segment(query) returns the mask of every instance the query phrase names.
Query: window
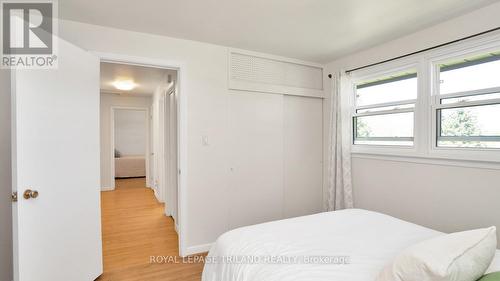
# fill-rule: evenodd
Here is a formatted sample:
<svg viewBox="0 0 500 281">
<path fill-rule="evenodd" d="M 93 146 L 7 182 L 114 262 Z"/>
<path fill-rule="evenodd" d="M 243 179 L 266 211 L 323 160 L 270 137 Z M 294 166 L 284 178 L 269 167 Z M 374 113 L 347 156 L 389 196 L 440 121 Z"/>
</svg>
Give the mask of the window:
<svg viewBox="0 0 500 281">
<path fill-rule="evenodd" d="M 500 149 L 500 52 L 489 52 L 482 55 L 450 60 L 437 65 L 439 79 L 436 80 L 438 92 L 434 99 L 434 113 L 436 117 L 437 129 L 436 146 L 446 148 Z"/>
<path fill-rule="evenodd" d="M 489 37 L 466 41 L 446 47 L 368 68 L 351 72 L 349 77 L 353 94 L 349 99 L 352 125 L 351 152 L 358 157 L 387 157 L 391 159 L 402 157 L 409 161 L 440 163 L 444 162 L 470 166 L 485 166 L 500 170 L 500 34 Z"/>
<path fill-rule="evenodd" d="M 418 84 L 417 73 L 415 69 L 411 69 L 406 71 L 384 76 L 378 78 L 360 82 L 355 84 L 355 113 L 353 117 L 353 125 L 354 144 L 359 145 L 411 146 L 414 144 L 414 113 L 417 96 Z"/>
</svg>

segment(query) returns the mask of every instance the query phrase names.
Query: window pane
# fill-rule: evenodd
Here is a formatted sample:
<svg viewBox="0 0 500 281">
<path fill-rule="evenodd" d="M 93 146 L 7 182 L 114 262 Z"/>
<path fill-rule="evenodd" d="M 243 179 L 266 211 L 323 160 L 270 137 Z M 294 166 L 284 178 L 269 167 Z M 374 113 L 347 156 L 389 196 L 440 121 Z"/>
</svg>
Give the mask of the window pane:
<svg viewBox="0 0 500 281">
<path fill-rule="evenodd" d="M 500 99 L 500 93 L 492 93 L 490 94 L 486 94 L 467 96 L 463 97 L 449 98 L 443 99 L 441 100 L 441 104 L 448 104 L 460 102 L 479 101 L 483 100 L 494 99 Z"/>
<path fill-rule="evenodd" d="M 438 138 L 438 146 L 457 147 L 495 148 L 500 148 L 500 104 L 494 104 L 492 105 L 475 106 L 446 109 L 442 109 L 438 111 L 441 119 L 440 134 Z"/>
<path fill-rule="evenodd" d="M 380 115 L 364 116 L 356 117 L 355 120 L 356 130 L 354 144 L 361 144 L 392 145 L 413 145 L 413 112 L 407 112 L 403 113 L 397 113 Z"/>
<path fill-rule="evenodd" d="M 468 59 L 453 63 L 440 65 L 440 94 L 444 94 L 467 91 L 481 89 L 496 87 L 500 87 L 500 81 L 498 73 L 500 73 L 500 56 L 496 55 L 487 55 L 480 58 L 473 59 Z"/>
<path fill-rule="evenodd" d="M 383 78 L 375 81 L 359 84 L 356 86 L 356 104 L 359 106 L 399 101 L 417 99 L 417 78 L 416 73 L 405 73 L 404 75 L 394 76 L 387 78 Z"/>
</svg>

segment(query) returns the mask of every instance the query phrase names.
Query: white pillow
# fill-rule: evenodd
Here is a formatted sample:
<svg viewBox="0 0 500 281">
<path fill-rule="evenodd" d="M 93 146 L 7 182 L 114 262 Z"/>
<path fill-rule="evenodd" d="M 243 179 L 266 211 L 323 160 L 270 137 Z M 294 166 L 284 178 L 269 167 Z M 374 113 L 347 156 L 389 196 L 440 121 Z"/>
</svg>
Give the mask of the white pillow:
<svg viewBox="0 0 500 281">
<path fill-rule="evenodd" d="M 419 243 L 407 249 L 394 260 L 392 264 L 387 265 L 378 276 L 376 281 L 475 281 L 483 275 L 492 261 L 495 254 L 497 241 L 496 236 L 496 227 L 487 228 L 467 231 L 443 235 Z"/>
</svg>

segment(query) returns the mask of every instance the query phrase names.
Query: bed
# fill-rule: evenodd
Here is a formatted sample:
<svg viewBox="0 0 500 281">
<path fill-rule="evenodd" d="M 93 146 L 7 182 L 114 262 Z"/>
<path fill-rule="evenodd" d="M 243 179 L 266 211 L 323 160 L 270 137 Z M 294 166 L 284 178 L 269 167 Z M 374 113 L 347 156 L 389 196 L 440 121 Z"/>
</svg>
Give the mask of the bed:
<svg viewBox="0 0 500 281">
<path fill-rule="evenodd" d="M 145 158 L 143 155 L 132 155 L 130 156 L 125 156 L 115 157 L 115 178 L 123 178 L 142 177 L 146 177 Z"/>
<path fill-rule="evenodd" d="M 206 259 L 202 281 L 365 281 L 373 281 L 383 267 L 405 248 L 418 242 L 443 234 L 443 233 L 378 213 L 359 209 L 349 209 L 340 211 L 323 213 L 240 228 L 223 234 L 212 247 Z M 500 250 L 496 256 L 488 272 L 500 270 Z"/>
</svg>

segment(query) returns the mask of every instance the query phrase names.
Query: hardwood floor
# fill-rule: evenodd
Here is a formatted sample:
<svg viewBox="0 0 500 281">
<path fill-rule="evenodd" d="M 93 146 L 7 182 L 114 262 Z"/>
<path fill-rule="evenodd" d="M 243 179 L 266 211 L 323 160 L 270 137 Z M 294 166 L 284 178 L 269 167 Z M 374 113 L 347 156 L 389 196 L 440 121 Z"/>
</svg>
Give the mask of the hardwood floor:
<svg viewBox="0 0 500 281">
<path fill-rule="evenodd" d="M 173 280 L 194 281 L 200 281 L 203 263 L 184 263 L 178 255 L 178 238 L 172 218 L 164 216 L 164 205 L 157 202 L 151 189 L 145 187 L 145 179 L 121 179 L 116 181 L 116 189 L 112 191 L 101 192 L 102 223 L 104 272 L 97 280 L 102 281 L 152 281 L 156 280 L 169 281 Z M 155 257 L 160 256 L 171 257 L 168 263 L 150 263 L 151 256 Z"/>
</svg>

